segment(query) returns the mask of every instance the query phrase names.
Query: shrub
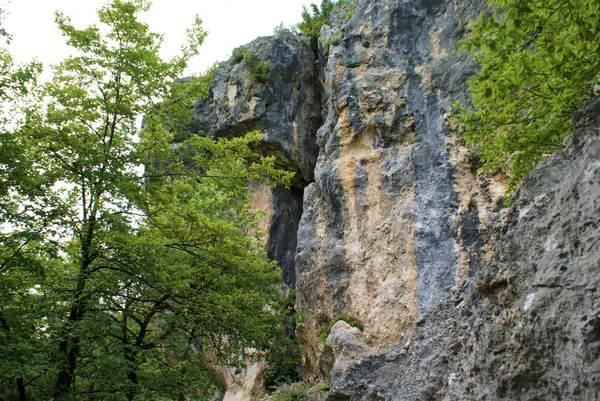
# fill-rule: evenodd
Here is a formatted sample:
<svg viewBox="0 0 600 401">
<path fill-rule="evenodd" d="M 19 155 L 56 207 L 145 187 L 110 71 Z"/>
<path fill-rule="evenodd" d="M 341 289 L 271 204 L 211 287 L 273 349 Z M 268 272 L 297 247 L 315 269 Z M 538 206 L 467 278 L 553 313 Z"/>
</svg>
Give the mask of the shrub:
<svg viewBox="0 0 600 401">
<path fill-rule="evenodd" d="M 318 337 L 319 343 L 325 343 L 330 333 L 332 328 L 338 321 L 343 320 L 351 326 L 355 327 L 362 331 L 364 327 L 360 319 L 352 315 L 345 313 L 337 315 L 329 322 L 321 326 L 321 327 L 318 333 Z"/>
<path fill-rule="evenodd" d="M 249 51 L 246 55 L 244 62 L 249 72 L 249 77 L 251 81 L 256 82 L 260 82 L 265 83 L 268 79 L 271 66 L 271 61 L 264 62 L 259 59 L 257 55 L 253 52 Z"/>
<path fill-rule="evenodd" d="M 229 61 L 230 64 L 233 65 L 237 64 L 243 61 L 246 57 L 248 53 L 248 49 L 244 47 L 239 47 L 235 49 L 234 49 L 230 58 Z"/>
<path fill-rule="evenodd" d="M 269 399 L 271 401 L 302 401 L 307 393 L 311 388 L 311 384 L 308 382 L 298 382 L 300 383 L 295 383 L 281 386 L 275 391 Z"/>
<path fill-rule="evenodd" d="M 253 52 L 244 47 L 235 48 L 229 60 L 230 65 L 235 65 L 243 62 L 249 73 L 249 77 L 252 82 L 260 82 L 264 83 L 268 80 L 271 66 L 271 61 L 264 62 L 260 60 L 258 56 Z"/>
<path fill-rule="evenodd" d="M 286 336 L 273 343 L 266 357 L 266 361 L 270 369 L 265 374 L 265 384 L 267 391 L 272 392 L 282 385 L 293 383 L 302 380 L 296 369 L 297 365 L 301 364 L 304 351 L 295 332 L 295 324 L 298 320 L 298 314 L 295 312 L 294 307 L 296 296 L 294 290 L 290 290 L 288 294 L 281 299 L 280 310 L 288 310 L 286 322 L 282 322 L 282 326 L 285 327 Z"/>
<path fill-rule="evenodd" d="M 295 26 L 295 28 L 309 37 L 313 46 L 317 46 L 321 28 L 325 25 L 330 23 L 330 15 L 335 7 L 344 5 L 351 4 L 353 0 L 339 0 L 335 1 L 329 0 L 322 0 L 320 7 L 313 3 L 310 5 L 311 11 L 309 11 L 307 7 L 303 6 L 302 21 Z M 349 19 L 352 13 L 352 9 L 350 7 L 345 18 Z"/>
</svg>

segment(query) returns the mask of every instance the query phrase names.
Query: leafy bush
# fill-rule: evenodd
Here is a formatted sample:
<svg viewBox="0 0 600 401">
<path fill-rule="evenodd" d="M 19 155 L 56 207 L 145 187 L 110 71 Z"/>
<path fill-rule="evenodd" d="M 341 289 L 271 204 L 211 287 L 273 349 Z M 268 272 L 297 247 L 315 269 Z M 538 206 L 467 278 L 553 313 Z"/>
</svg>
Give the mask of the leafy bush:
<svg viewBox="0 0 600 401">
<path fill-rule="evenodd" d="M 355 327 L 362 331 L 364 327 L 360 319 L 352 315 L 345 313 L 337 315 L 329 322 L 321 326 L 321 327 L 318 333 L 318 337 L 319 343 L 325 343 L 330 333 L 332 328 L 338 321 L 343 320 L 351 326 Z"/>
<path fill-rule="evenodd" d="M 482 170 L 508 172 L 510 191 L 517 188 L 523 176 L 535 167 L 542 158 L 560 148 L 564 138 L 572 132 L 571 113 L 594 95 L 594 85 L 600 81 L 600 2 L 596 0 L 492 0 L 490 4 L 495 7 L 494 14 L 488 18 L 482 15 L 471 26 L 471 37 L 461 42 L 463 47 L 481 66 L 481 72 L 468 81 L 474 111 L 461 104 L 454 104 L 459 112 L 455 120 L 464 125 L 466 142 L 475 148 L 483 162 Z"/>
<path fill-rule="evenodd" d="M 269 399 L 271 401 L 302 401 L 307 393 L 311 388 L 311 384 L 308 382 L 298 382 L 300 383 L 295 383 L 281 386 L 275 391 Z"/>
<path fill-rule="evenodd" d="M 313 46 L 316 47 L 318 42 L 320 31 L 323 26 L 330 23 L 330 15 L 335 7 L 353 3 L 353 0 L 339 0 L 335 1 L 329 0 L 322 0 L 320 7 L 313 3 L 310 6 L 311 10 L 310 12 L 306 6 L 303 6 L 302 21 L 297 24 L 295 28 L 310 38 Z M 350 8 L 346 17 L 348 20 L 352 12 Z"/>
<path fill-rule="evenodd" d="M 277 342 L 273 343 L 267 356 L 266 361 L 270 369 L 265 373 L 266 387 L 269 392 L 273 392 L 280 386 L 300 381 L 301 378 L 295 367 L 300 364 L 302 360 L 303 350 L 298 338 L 295 334 L 295 324 L 298 320 L 298 314 L 295 312 L 294 307 L 296 297 L 294 290 L 290 290 L 287 297 L 282 297 L 279 309 L 288 311 L 286 320 L 282 325 L 286 327 L 286 332 L 287 336 L 279 338 Z"/>
<path fill-rule="evenodd" d="M 249 72 L 249 76 L 251 81 L 256 82 L 260 82 L 264 83 L 268 80 L 271 66 L 271 62 L 270 60 L 266 62 L 261 61 L 255 53 L 250 50 L 246 55 L 244 62 Z"/>
<path fill-rule="evenodd" d="M 234 49 L 230 58 L 229 61 L 230 64 L 233 65 L 237 64 L 243 61 L 246 57 L 248 53 L 248 49 L 244 47 L 239 47 L 235 49 Z"/>
<path fill-rule="evenodd" d="M 271 66 L 272 65 L 270 60 L 266 62 L 261 61 L 257 55 L 253 52 L 244 47 L 235 48 L 228 62 L 233 65 L 243 62 L 249 72 L 249 77 L 252 82 L 259 82 L 263 83 L 268 80 Z"/>
</svg>

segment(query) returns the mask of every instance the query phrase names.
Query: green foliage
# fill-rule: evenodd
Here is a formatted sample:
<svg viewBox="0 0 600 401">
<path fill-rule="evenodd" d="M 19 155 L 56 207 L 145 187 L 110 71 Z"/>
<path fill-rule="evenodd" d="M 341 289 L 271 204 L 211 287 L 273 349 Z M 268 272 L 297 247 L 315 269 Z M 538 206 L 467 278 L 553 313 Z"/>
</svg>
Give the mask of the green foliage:
<svg viewBox="0 0 600 401">
<path fill-rule="evenodd" d="M 273 29 L 274 35 L 277 35 L 281 33 L 281 31 L 285 29 L 284 23 L 282 22 Z"/>
<path fill-rule="evenodd" d="M 0 38 L 3 37 L 6 43 L 10 43 L 11 35 L 2 27 L 1 26 L 3 24 L 4 18 L 6 14 L 6 10 L 4 8 L 0 8 L 0 34 Z"/>
<path fill-rule="evenodd" d="M 345 65 L 348 68 L 355 68 L 360 66 L 361 64 L 361 63 L 355 60 L 348 60 Z"/>
<path fill-rule="evenodd" d="M 43 374 L 48 342 L 46 338 L 40 337 L 37 329 L 43 324 L 43 315 L 38 312 L 43 300 L 36 292 L 35 287 L 43 278 L 42 261 L 54 252 L 52 243 L 41 243 L 40 238 L 50 232 L 46 224 L 52 219 L 55 211 L 50 209 L 44 210 L 37 206 L 37 202 L 44 202 L 47 197 L 39 190 L 45 187 L 45 175 L 29 170 L 36 154 L 14 129 L 22 124 L 27 110 L 35 105 L 36 83 L 42 67 L 38 62 L 17 66 L 4 45 L 11 36 L 1 28 L 0 35 L 7 39 L 0 44 L 0 219 L 3 223 L 0 233 L 0 398 L 4 398 L 4 394 L 15 394 L 26 385 L 25 378 L 34 378 Z M 0 24 L 5 10 L 0 9 Z"/>
<path fill-rule="evenodd" d="M 162 39 L 136 17 L 150 6 L 143 0 L 126 1 L 114 0 L 98 10 L 101 27 L 75 28 L 67 17 L 57 13 L 56 22 L 75 54 L 54 67 L 54 78 L 42 87 L 35 86 L 39 65 L 16 67 L 4 52 L 0 96 L 10 104 L 3 115 L 0 149 L 0 212 L 6 225 L 0 239 L 0 399 L 14 399 L 23 391 L 28 399 L 81 400 L 132 400 L 211 399 L 222 383 L 211 366 L 217 362 L 239 367 L 248 348 L 256 351 L 245 356 L 250 360 L 262 356 L 282 334 L 279 292 L 280 272 L 266 257 L 257 228 L 258 217 L 248 209 L 247 181 L 256 180 L 269 184 L 289 185 L 290 174 L 274 169 L 274 158 L 261 158 L 253 149 L 263 136 L 258 132 L 227 140 L 212 141 L 196 135 L 173 147 L 176 123 L 188 117 L 190 101 L 207 89 L 209 75 L 190 80 L 191 86 L 178 79 L 205 36 L 198 17 L 180 54 L 167 62 L 158 56 Z M 143 131 L 136 130 L 136 118 L 146 114 Z"/>
<path fill-rule="evenodd" d="M 330 35 L 326 40 L 322 41 L 321 42 L 321 46 L 325 54 L 329 53 L 329 52 L 331 45 L 332 45 L 336 46 L 340 44 L 341 40 L 343 39 L 344 33 L 343 31 L 340 31 L 335 34 Z"/>
<path fill-rule="evenodd" d="M 308 382 L 301 382 L 297 383 L 287 384 L 280 387 L 269 397 L 269 401 L 302 401 L 307 393 L 311 388 L 311 384 Z"/>
<path fill-rule="evenodd" d="M 263 83 L 268 80 L 270 73 L 270 69 L 272 64 L 270 60 L 266 62 L 261 61 L 257 55 L 253 52 L 244 47 L 235 48 L 229 60 L 230 65 L 234 65 L 243 62 L 248 71 L 250 81 Z"/>
<path fill-rule="evenodd" d="M 246 57 L 248 53 L 248 49 L 244 47 L 239 47 L 234 49 L 231 56 L 228 62 L 232 65 L 238 64 L 243 61 Z"/>
<path fill-rule="evenodd" d="M 205 99 L 208 95 L 212 80 L 217 67 L 216 62 L 204 73 L 176 81 L 172 87 L 169 100 L 161 102 L 153 111 L 154 114 L 159 114 L 165 128 L 174 134 L 173 142 L 179 143 L 193 135 L 192 128 L 192 112 L 194 101 Z"/>
<path fill-rule="evenodd" d="M 344 321 L 350 325 L 357 328 L 362 331 L 364 327 L 360 319 L 352 315 L 345 313 L 341 313 L 343 314 L 336 315 L 332 320 L 321 326 L 318 333 L 318 337 L 319 343 L 324 344 L 331 331 L 332 327 L 339 321 Z"/>
<path fill-rule="evenodd" d="M 280 386 L 300 381 L 301 378 L 295 367 L 301 364 L 302 349 L 299 344 L 297 338 L 293 338 L 287 345 L 279 349 L 275 356 L 271 356 L 269 363 L 270 368 L 265 373 L 265 384 L 268 391 L 273 391 Z"/>
<path fill-rule="evenodd" d="M 339 0 L 335 1 L 329 0 L 322 0 L 320 7 L 313 3 L 310 6 L 310 10 L 305 6 L 303 6 L 302 21 L 296 25 L 296 29 L 310 38 L 313 46 L 316 47 L 320 33 L 322 27 L 330 23 L 330 16 L 332 11 L 338 6 L 349 5 L 347 19 L 350 18 L 352 11 L 351 7 L 353 0 Z"/>
<path fill-rule="evenodd" d="M 263 83 L 267 81 L 270 75 L 271 61 L 269 60 L 266 62 L 261 61 L 255 53 L 251 51 L 249 51 L 246 56 L 244 62 L 249 72 L 249 77 L 252 82 L 259 82 Z"/>
<path fill-rule="evenodd" d="M 290 290 L 287 297 L 283 297 L 281 301 L 280 309 L 287 311 L 286 317 L 282 324 L 286 329 L 287 336 L 275 339 L 270 351 L 267 356 L 266 361 L 270 369 L 265 372 L 265 387 L 271 392 L 283 385 L 292 383 L 302 380 L 295 367 L 302 363 L 303 350 L 295 333 L 295 326 L 297 319 L 297 315 L 294 309 L 295 300 L 296 298 L 294 290 Z"/>
<path fill-rule="evenodd" d="M 481 66 L 481 71 L 468 82 L 474 110 L 459 104 L 455 105 L 459 112 L 456 120 L 465 127 L 464 138 L 468 144 L 475 147 L 483 163 L 483 170 L 509 173 L 511 191 L 516 188 L 525 174 L 535 167 L 542 158 L 558 149 L 562 144 L 562 139 L 573 131 L 570 115 L 594 94 L 593 89 L 600 77 L 600 3 L 596 0 L 534 0 L 525 2 L 516 0 L 491 0 L 496 12 L 490 17 L 481 16 L 471 26 L 471 36 L 462 42 L 462 49 L 467 50 Z"/>
<path fill-rule="evenodd" d="M 472 195 L 469 199 L 468 203 L 467 205 L 468 209 L 477 209 L 478 203 L 477 199 L 473 196 Z"/>
</svg>

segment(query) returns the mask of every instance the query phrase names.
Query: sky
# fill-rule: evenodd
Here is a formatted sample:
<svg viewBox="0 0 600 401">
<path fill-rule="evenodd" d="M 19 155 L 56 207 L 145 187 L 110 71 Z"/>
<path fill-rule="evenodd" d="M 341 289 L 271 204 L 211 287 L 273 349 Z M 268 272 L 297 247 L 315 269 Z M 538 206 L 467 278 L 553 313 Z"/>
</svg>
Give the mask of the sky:
<svg viewBox="0 0 600 401">
<path fill-rule="evenodd" d="M 150 26 L 151 31 L 164 33 L 163 57 L 167 58 L 177 54 L 181 44 L 185 43 L 185 31 L 192 23 L 197 13 L 203 21 L 203 26 L 209 33 L 197 57 L 191 60 L 186 75 L 202 72 L 216 61 L 222 61 L 228 58 L 234 48 L 247 43 L 259 36 L 273 35 L 273 29 L 281 23 L 288 27 L 296 23 L 301 19 L 302 5 L 309 5 L 311 0 L 152 0 L 153 6 L 150 11 L 140 18 Z M 70 51 L 54 22 L 54 11 L 61 11 L 72 18 L 72 24 L 78 28 L 83 28 L 97 21 L 96 10 L 104 4 L 107 0 L 0 0 L 0 5 L 9 11 L 2 26 L 14 37 L 9 49 L 16 62 L 28 62 L 35 58 L 43 63 L 47 72 L 49 65 L 58 63 L 68 55 Z"/>
</svg>

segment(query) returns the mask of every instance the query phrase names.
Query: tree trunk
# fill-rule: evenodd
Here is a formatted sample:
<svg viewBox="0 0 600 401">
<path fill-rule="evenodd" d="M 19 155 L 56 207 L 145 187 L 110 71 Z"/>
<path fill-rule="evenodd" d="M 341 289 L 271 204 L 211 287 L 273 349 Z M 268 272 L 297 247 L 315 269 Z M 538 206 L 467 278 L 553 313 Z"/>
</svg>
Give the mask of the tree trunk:
<svg viewBox="0 0 600 401">
<path fill-rule="evenodd" d="M 71 386 L 72 386 L 74 378 L 77 359 L 79 355 L 79 337 L 72 337 L 67 333 L 65 333 L 65 338 L 59 342 L 59 351 L 60 355 L 64 356 L 64 363 L 59 372 L 53 397 L 60 400 L 62 396 L 68 393 Z"/>
<path fill-rule="evenodd" d="M 87 221 L 82 228 L 82 238 L 81 249 L 82 261 L 76 286 L 73 293 L 73 303 L 71 307 L 66 327 L 63 333 L 62 339 L 59 344 L 59 355 L 63 358 L 61 367 L 58 376 L 53 396 L 59 399 L 70 391 L 70 389 L 74 382 L 76 365 L 80 350 L 79 342 L 81 338 L 71 335 L 71 331 L 74 325 L 82 320 L 87 308 L 87 303 L 83 296 L 88 277 L 89 269 L 95 258 L 92 247 L 96 224 L 96 211 L 93 207 L 87 219 L 84 217 Z"/>
<path fill-rule="evenodd" d="M 80 338 L 72 335 L 71 333 L 74 323 L 80 322 L 83 317 L 85 309 L 85 302 L 81 299 L 85 283 L 85 276 L 82 274 L 79 280 L 75 294 L 75 302 L 70 311 L 67 326 L 63 332 L 63 337 L 59 344 L 59 354 L 62 358 L 62 362 L 58 376 L 54 392 L 53 397 L 59 399 L 69 392 L 74 380 L 76 365 L 79 354 L 80 348 L 79 344 Z"/>
<path fill-rule="evenodd" d="M 25 390 L 25 386 L 23 378 L 17 378 L 17 385 L 19 397 L 19 401 L 27 401 L 26 393 Z"/>
<path fill-rule="evenodd" d="M 16 381 L 19 398 L 19 401 L 27 401 L 26 393 L 25 390 L 24 379 L 22 378 L 17 378 Z M 0 325 L 3 329 L 9 333 L 11 332 L 10 326 L 8 322 L 1 311 L 0 312 Z M 0 401 L 4 400 L 0 399 Z"/>
</svg>

